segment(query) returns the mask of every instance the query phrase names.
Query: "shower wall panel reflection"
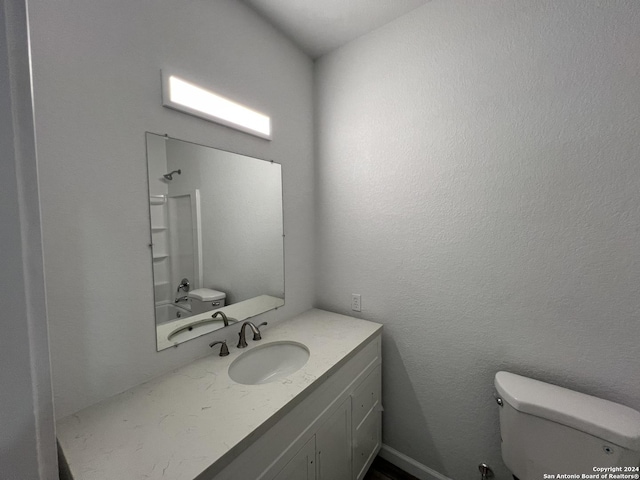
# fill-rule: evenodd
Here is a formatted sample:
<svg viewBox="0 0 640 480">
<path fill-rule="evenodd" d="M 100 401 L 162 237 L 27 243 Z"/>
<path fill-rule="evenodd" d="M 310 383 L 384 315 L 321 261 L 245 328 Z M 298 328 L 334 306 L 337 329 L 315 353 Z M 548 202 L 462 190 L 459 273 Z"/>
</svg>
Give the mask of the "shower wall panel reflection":
<svg viewBox="0 0 640 480">
<path fill-rule="evenodd" d="M 191 291 L 198 288 L 209 288 L 226 293 L 226 305 L 222 310 L 235 322 L 284 304 L 283 218 L 281 168 L 279 164 L 163 136 L 147 133 L 152 254 L 158 347 L 165 344 L 164 336 L 189 325 L 198 325 L 189 336 L 193 338 L 221 327 L 221 321 L 207 322 L 213 312 L 191 317 L 189 292 L 177 291 L 183 277 L 189 279 Z"/>
</svg>

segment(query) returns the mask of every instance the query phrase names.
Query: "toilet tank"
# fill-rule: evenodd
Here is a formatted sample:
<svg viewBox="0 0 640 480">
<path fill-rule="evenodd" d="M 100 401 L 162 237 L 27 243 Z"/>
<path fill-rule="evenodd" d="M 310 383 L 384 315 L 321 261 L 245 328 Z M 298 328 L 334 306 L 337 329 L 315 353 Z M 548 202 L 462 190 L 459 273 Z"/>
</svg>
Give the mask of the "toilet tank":
<svg viewBox="0 0 640 480">
<path fill-rule="evenodd" d="M 225 306 L 226 298 L 226 293 L 215 290 L 206 288 L 201 288 L 190 291 L 188 294 L 191 304 L 191 309 L 192 315 L 196 315 L 202 313 L 221 308 Z"/>
<path fill-rule="evenodd" d="M 506 372 L 498 372 L 495 377 L 495 387 L 498 393 L 498 398 L 503 460 L 514 476 L 521 480 L 540 480 L 546 478 L 557 478 L 558 474 L 578 475 L 568 478 L 593 479 L 603 478 L 603 473 L 625 473 L 624 467 L 631 467 L 627 474 L 638 474 L 637 468 L 640 464 L 640 413 L 628 407 L 536 380 Z M 594 470 L 609 467 L 615 470 Z M 545 474 L 557 477 L 545 477 Z"/>
</svg>

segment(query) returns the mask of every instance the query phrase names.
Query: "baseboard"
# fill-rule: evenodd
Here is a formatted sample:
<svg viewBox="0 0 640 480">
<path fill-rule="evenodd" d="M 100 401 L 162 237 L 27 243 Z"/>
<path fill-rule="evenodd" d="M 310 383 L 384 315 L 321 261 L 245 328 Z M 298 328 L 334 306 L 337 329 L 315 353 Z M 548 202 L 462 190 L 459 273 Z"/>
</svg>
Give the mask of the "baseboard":
<svg viewBox="0 0 640 480">
<path fill-rule="evenodd" d="M 379 453 L 379 456 L 410 474 L 421 480 L 451 480 L 451 479 L 405 455 L 394 449 L 384 444 L 383 444 Z"/>
</svg>

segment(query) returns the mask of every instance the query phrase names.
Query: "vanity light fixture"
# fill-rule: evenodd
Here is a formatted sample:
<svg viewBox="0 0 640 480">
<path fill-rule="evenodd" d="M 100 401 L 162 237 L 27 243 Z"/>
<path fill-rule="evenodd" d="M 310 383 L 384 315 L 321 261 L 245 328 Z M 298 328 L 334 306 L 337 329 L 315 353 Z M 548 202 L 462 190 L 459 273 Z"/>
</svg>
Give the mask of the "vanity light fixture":
<svg viewBox="0 0 640 480">
<path fill-rule="evenodd" d="M 271 141 L 271 124 L 270 117 L 239 104 L 196 85 L 174 75 L 162 71 L 163 95 L 163 106 L 183 112 L 251 134 Z"/>
</svg>

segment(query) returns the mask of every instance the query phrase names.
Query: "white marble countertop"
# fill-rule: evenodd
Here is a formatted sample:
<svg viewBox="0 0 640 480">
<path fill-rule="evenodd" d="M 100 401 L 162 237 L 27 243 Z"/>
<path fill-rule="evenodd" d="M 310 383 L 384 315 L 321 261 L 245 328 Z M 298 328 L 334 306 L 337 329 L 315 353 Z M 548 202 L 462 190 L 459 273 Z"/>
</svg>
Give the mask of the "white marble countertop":
<svg viewBox="0 0 640 480">
<path fill-rule="evenodd" d="M 74 480 L 152 480 L 157 479 L 192 480 L 217 462 L 221 469 L 319 385 L 326 378 L 350 358 L 383 327 L 379 324 L 319 310 L 311 310 L 295 318 L 262 328 L 263 340 L 259 342 L 249 340 L 249 348 L 241 350 L 230 345 L 230 356 L 210 355 L 78 412 L 57 422 L 57 435 Z M 242 385 L 231 380 L 226 372 L 230 363 L 242 353 L 265 343 L 284 340 L 298 341 L 310 349 L 310 357 L 306 365 L 283 380 L 260 385 Z"/>
</svg>

